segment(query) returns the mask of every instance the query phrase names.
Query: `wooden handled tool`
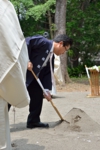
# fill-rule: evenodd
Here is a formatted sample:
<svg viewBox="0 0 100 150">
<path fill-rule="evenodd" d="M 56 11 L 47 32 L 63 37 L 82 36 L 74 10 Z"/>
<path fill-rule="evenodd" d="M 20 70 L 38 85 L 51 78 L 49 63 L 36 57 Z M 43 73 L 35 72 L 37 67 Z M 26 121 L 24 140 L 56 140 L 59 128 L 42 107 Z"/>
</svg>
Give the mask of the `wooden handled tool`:
<svg viewBox="0 0 100 150">
<path fill-rule="evenodd" d="M 65 120 L 60 113 L 52 101 L 52 100 L 51 98 L 50 102 L 53 107 L 62 121 L 66 121 Z M 35 78 L 39 84 L 45 94 L 47 95 L 47 93 L 43 87 L 41 82 L 38 77 L 37 77 L 33 71 L 32 69 L 31 71 L 32 73 Z"/>
</svg>

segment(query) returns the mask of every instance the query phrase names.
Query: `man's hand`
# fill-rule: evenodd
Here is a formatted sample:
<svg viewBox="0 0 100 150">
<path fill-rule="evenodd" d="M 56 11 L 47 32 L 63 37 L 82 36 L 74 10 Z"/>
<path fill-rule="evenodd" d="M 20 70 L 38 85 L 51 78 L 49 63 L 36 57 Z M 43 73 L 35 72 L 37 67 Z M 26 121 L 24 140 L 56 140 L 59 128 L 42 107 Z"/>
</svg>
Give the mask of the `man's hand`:
<svg viewBox="0 0 100 150">
<path fill-rule="evenodd" d="M 43 93 L 45 94 L 43 94 L 45 98 L 49 101 L 51 101 L 51 95 L 49 91 L 46 91 L 47 94 Z"/>
<path fill-rule="evenodd" d="M 27 68 L 30 72 L 33 68 L 33 65 L 29 60 Z"/>
</svg>

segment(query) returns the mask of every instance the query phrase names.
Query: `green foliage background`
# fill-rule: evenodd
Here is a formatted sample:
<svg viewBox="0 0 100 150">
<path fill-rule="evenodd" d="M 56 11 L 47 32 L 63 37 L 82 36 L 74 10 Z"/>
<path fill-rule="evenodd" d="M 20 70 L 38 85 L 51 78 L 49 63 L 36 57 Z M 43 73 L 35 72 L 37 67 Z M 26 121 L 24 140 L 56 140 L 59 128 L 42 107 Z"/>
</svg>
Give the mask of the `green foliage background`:
<svg viewBox="0 0 100 150">
<path fill-rule="evenodd" d="M 66 23 L 66 33 L 74 40 L 74 44 L 72 48 L 72 52 L 70 56 L 70 54 L 67 55 L 72 59 L 73 59 L 77 58 L 77 62 L 79 57 L 81 57 L 81 61 L 83 62 L 83 68 L 86 63 L 90 66 L 94 64 L 96 62 L 91 61 L 91 58 L 93 61 L 93 57 L 98 55 L 98 53 L 100 50 L 100 0 L 67 0 L 67 4 Z M 55 10 L 56 0 L 27 0 L 11 0 L 11 1 L 14 5 L 17 12 L 20 23 L 25 36 L 31 36 L 37 34 L 42 34 L 46 31 L 50 33 L 50 28 L 55 31 L 55 21 L 54 23 Z M 48 10 L 51 14 L 52 23 L 49 27 Z M 73 61 L 73 67 L 77 67 L 81 65 L 79 63 L 75 64 Z"/>
</svg>

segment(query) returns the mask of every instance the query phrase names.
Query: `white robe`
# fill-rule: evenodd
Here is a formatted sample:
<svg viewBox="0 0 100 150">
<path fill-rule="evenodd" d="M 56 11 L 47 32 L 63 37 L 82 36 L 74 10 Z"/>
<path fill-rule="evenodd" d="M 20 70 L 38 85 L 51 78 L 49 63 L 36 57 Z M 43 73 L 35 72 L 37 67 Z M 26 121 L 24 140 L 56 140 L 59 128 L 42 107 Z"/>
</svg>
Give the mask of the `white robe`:
<svg viewBox="0 0 100 150">
<path fill-rule="evenodd" d="M 23 34 L 14 8 L 12 4 L 7 0 L 0 0 L 0 149 L 9 150 L 11 150 L 10 134 L 9 127 L 9 123 L 7 107 L 7 102 L 14 106 L 19 107 L 19 108 L 24 107 L 29 104 L 29 96 L 25 85 L 26 73 L 27 66 L 28 60 L 28 55 L 27 48 Z"/>
<path fill-rule="evenodd" d="M 64 81 L 61 70 L 61 65 L 60 56 L 55 55 L 54 68 L 54 74 L 56 81 L 57 84 L 63 85 L 64 83 Z"/>
<path fill-rule="evenodd" d="M 27 47 L 25 43 L 25 39 L 21 30 L 17 16 L 14 8 L 12 4 L 7 0 L 0 0 L 0 96 L 8 102 L 14 106 L 18 107 L 22 107 L 26 106 L 29 102 L 28 92 L 27 91 L 25 86 L 26 72 L 28 60 L 28 54 Z"/>
<path fill-rule="evenodd" d="M 53 85 L 52 88 L 51 94 L 52 96 L 56 96 L 57 94 L 56 88 L 56 84 L 63 85 L 64 83 L 64 81 L 61 70 L 61 65 L 60 56 L 55 55 L 54 64 L 54 75 L 56 83 L 54 87 Z"/>
<path fill-rule="evenodd" d="M 6 101 L 4 101 L 0 96 L 0 150 L 11 150 L 11 143 L 10 134 L 9 123 L 8 110 L 8 106 Z"/>
</svg>

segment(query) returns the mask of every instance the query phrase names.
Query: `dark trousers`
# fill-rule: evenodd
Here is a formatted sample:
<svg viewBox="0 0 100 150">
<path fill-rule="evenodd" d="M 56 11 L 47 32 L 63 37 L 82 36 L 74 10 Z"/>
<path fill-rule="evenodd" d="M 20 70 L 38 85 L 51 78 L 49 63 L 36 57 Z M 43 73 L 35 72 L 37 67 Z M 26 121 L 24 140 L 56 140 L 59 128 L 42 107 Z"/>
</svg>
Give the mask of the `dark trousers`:
<svg viewBox="0 0 100 150">
<path fill-rule="evenodd" d="M 28 89 L 29 94 L 30 98 L 29 113 L 27 120 L 27 123 L 28 125 L 36 122 L 40 122 L 40 116 L 42 108 L 43 98 L 43 92 L 36 80 L 34 79 L 30 85 L 29 85 L 27 89 Z"/>
</svg>

